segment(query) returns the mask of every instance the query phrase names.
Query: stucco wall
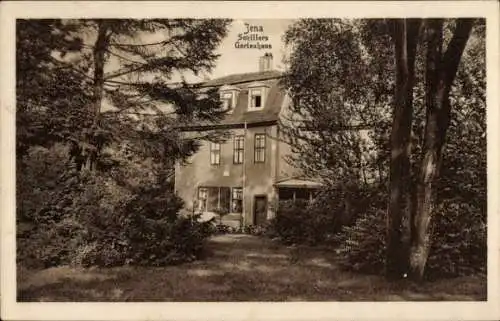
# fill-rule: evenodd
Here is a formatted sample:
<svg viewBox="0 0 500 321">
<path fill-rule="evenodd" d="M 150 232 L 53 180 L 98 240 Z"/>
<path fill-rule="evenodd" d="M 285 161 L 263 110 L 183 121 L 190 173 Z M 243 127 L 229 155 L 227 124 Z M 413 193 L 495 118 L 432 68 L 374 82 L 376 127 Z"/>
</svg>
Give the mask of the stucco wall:
<svg viewBox="0 0 500 321">
<path fill-rule="evenodd" d="M 177 193 L 185 202 L 186 208 L 191 209 L 197 196 L 198 187 L 208 186 L 244 187 L 243 210 L 245 214 L 244 221 L 245 225 L 254 224 L 253 209 L 255 195 L 268 195 L 268 218 L 273 215 L 271 204 L 275 198 L 275 194 L 273 184 L 276 178 L 281 160 L 278 156 L 277 125 L 265 127 L 251 127 L 246 130 L 244 164 L 233 164 L 233 139 L 231 138 L 221 145 L 221 158 L 220 165 L 210 165 L 210 143 L 204 141 L 199 151 L 188 160 L 188 164 L 183 166 L 177 165 L 175 177 L 175 188 Z M 266 133 L 266 154 L 264 163 L 254 163 L 254 139 L 256 133 Z M 231 135 L 245 135 L 245 129 L 231 129 Z"/>
</svg>

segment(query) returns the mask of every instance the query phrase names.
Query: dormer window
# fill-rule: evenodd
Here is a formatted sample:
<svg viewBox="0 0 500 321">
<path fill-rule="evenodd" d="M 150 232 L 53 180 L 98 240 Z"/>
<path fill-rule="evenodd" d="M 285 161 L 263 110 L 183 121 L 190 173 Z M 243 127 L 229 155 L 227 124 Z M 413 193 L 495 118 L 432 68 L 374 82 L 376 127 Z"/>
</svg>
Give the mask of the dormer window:
<svg viewBox="0 0 500 321">
<path fill-rule="evenodd" d="M 232 113 L 232 112 L 236 106 L 237 98 L 238 94 L 240 90 L 238 87 L 226 85 L 220 88 L 220 95 L 223 106 L 223 110 L 227 112 L 228 113 Z"/>
<path fill-rule="evenodd" d="M 251 85 L 250 85 L 248 90 L 249 94 L 248 95 L 249 99 L 248 102 L 248 110 L 250 111 L 257 110 L 261 110 L 264 108 L 266 95 L 267 95 L 268 85 L 267 85 L 263 83 L 255 83 Z"/>
<path fill-rule="evenodd" d="M 233 94 L 229 92 L 230 93 L 225 93 L 221 95 L 221 99 L 223 104 L 223 109 L 224 111 L 228 111 L 234 108 L 233 103 Z"/>
<path fill-rule="evenodd" d="M 254 90 L 250 90 L 250 100 L 251 98 L 250 104 L 250 108 L 262 108 L 262 90 L 258 89 L 252 89 Z"/>
</svg>

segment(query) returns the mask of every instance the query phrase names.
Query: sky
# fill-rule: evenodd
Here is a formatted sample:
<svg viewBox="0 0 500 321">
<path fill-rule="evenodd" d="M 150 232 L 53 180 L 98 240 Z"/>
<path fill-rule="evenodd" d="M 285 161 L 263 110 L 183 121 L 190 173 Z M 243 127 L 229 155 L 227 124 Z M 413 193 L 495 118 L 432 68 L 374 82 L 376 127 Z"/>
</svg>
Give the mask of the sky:
<svg viewBox="0 0 500 321">
<path fill-rule="evenodd" d="M 227 36 L 222 42 L 219 48 L 218 52 L 221 56 L 217 62 L 217 66 L 210 75 L 212 79 L 235 73 L 241 73 L 258 71 L 258 58 L 268 52 L 273 53 L 274 69 L 282 69 L 283 65 L 282 60 L 285 53 L 285 49 L 282 37 L 284 33 L 293 20 L 285 19 L 247 19 L 245 20 L 233 20 Z M 235 43 L 238 39 L 238 35 L 247 30 L 245 23 L 254 26 L 262 26 L 263 32 L 254 32 L 260 36 L 267 36 L 270 41 L 258 41 L 271 45 L 273 49 L 235 48 Z M 250 42 L 255 44 L 255 41 Z"/>
<path fill-rule="evenodd" d="M 185 75 L 188 81 L 199 82 L 204 80 L 204 76 L 212 79 L 236 73 L 241 73 L 258 71 L 258 65 L 259 57 L 269 52 L 273 54 L 273 67 L 276 69 L 283 69 L 283 58 L 286 51 L 282 38 L 286 30 L 295 21 L 291 19 L 234 19 L 229 27 L 227 36 L 224 38 L 216 51 L 220 56 L 212 72 L 198 77 L 191 75 Z M 259 31 L 249 33 L 254 36 L 267 37 L 267 40 L 253 41 L 248 41 L 248 43 L 253 44 L 259 43 L 271 46 L 271 49 L 265 48 L 235 48 L 235 44 L 238 40 L 239 35 L 244 34 L 247 30 L 246 24 L 253 26 Z M 136 41 L 139 43 L 150 43 L 164 39 L 165 35 L 160 33 L 145 35 Z M 111 56 L 105 66 L 105 73 L 109 73 L 120 69 L 120 64 L 116 57 Z M 95 35 L 91 33 L 81 35 L 84 39 L 84 43 L 90 46 L 95 42 Z M 67 55 L 66 61 L 72 59 L 73 55 Z M 181 79 L 172 79 L 173 83 Z M 127 40 L 129 43 L 134 41 Z"/>
<path fill-rule="evenodd" d="M 255 72 L 259 70 L 259 58 L 266 53 L 273 53 L 273 69 L 282 70 L 284 67 L 283 60 L 286 50 L 282 39 L 285 32 L 294 21 L 290 19 L 246 19 L 244 20 L 234 19 L 229 27 L 227 36 L 224 38 L 216 51 L 220 56 L 216 62 L 216 66 L 211 72 L 196 76 L 190 73 L 183 75 L 188 82 L 197 83 L 209 79 L 213 79 L 233 74 L 240 73 Z M 235 44 L 238 40 L 240 35 L 243 35 L 248 30 L 247 24 L 257 29 L 247 34 L 256 37 L 266 37 L 266 39 L 260 40 L 239 41 L 245 43 L 254 44 L 259 43 L 268 47 L 266 48 L 236 48 Z M 111 73 L 120 69 L 121 65 L 116 57 L 111 56 L 105 66 L 105 73 Z M 147 43 L 156 41 L 163 39 L 164 35 L 160 34 L 153 34 L 140 39 L 137 43 Z M 95 42 L 95 35 L 91 34 L 84 35 L 84 43 L 91 45 Z M 114 109 L 106 99 L 103 103 L 103 110 Z M 180 74 L 172 75 L 171 82 L 177 82 L 181 80 Z M 67 55 L 66 60 L 72 60 L 72 55 Z M 143 75 L 142 77 L 150 78 L 149 76 Z M 117 78 L 116 80 L 126 80 Z"/>
</svg>

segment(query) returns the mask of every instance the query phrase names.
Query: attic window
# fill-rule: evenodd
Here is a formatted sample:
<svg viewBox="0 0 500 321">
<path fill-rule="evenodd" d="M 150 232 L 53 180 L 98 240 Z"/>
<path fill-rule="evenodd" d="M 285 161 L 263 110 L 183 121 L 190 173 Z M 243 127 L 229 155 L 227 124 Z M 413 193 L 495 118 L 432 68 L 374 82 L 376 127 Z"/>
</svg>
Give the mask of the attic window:
<svg viewBox="0 0 500 321">
<path fill-rule="evenodd" d="M 258 82 L 253 84 L 249 86 L 248 105 L 248 110 L 251 111 L 256 110 L 260 110 L 264 108 L 266 99 L 267 89 L 269 86 L 263 83 Z"/>
<path fill-rule="evenodd" d="M 240 88 L 230 85 L 225 85 L 220 88 L 220 98 L 223 105 L 224 110 L 228 113 L 232 113 L 232 112 L 236 106 L 237 99 Z"/>
<path fill-rule="evenodd" d="M 229 111 L 234 108 L 233 103 L 233 93 L 231 92 L 226 92 L 221 95 L 221 100 L 223 104 L 223 110 L 225 111 Z"/>
<path fill-rule="evenodd" d="M 251 89 L 250 92 L 250 102 L 249 109 L 262 109 L 263 107 L 263 90 L 261 89 Z"/>
</svg>

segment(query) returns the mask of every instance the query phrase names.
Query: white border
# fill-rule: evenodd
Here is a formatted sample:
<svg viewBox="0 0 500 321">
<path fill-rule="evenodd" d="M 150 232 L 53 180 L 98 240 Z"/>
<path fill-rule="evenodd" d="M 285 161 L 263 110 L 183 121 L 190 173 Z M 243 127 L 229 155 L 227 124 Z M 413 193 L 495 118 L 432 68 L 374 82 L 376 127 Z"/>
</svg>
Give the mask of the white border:
<svg viewBox="0 0 500 321">
<path fill-rule="evenodd" d="M 99 320 L 103 319 L 124 320 L 162 319 L 183 320 L 305 320 L 337 319 L 376 320 L 419 320 L 423 319 L 442 320 L 483 320 L 500 318 L 499 257 L 499 190 L 497 185 L 500 174 L 500 155 L 498 147 L 500 142 L 499 77 L 499 4 L 494 1 L 391 2 L 229 2 L 90 2 L 0 2 L 1 27 L 0 32 L 1 47 L 0 54 L 1 71 L 0 84 L 0 144 L 1 166 L 0 170 L 1 238 L 1 319 L 40 320 Z M 426 303 L 404 302 L 378 303 L 325 303 L 123 303 L 16 303 L 15 250 L 15 78 L 15 18 L 105 18 L 169 18 L 182 17 L 225 17 L 245 19 L 255 18 L 344 17 L 360 18 L 377 17 L 487 17 L 487 56 L 488 196 L 488 302 L 432 302 Z"/>
</svg>

